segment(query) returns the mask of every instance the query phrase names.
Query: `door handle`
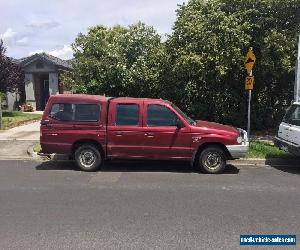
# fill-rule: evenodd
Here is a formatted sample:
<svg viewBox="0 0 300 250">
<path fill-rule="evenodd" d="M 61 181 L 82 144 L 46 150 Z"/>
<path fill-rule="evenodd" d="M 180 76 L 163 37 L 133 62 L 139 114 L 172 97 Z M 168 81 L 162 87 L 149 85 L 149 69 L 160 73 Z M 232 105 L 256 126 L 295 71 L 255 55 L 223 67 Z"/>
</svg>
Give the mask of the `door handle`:
<svg viewBox="0 0 300 250">
<path fill-rule="evenodd" d="M 58 134 L 56 133 L 50 133 L 46 135 L 50 136 L 58 136 Z"/>
<path fill-rule="evenodd" d="M 39 123 L 42 125 L 47 127 L 48 128 L 52 128 L 52 126 L 50 120 L 43 120 Z"/>
<path fill-rule="evenodd" d="M 116 132 L 116 136 L 123 136 L 123 132 Z"/>
<path fill-rule="evenodd" d="M 148 132 L 147 133 L 146 131 L 145 136 L 150 137 L 154 137 L 154 133 Z"/>
</svg>

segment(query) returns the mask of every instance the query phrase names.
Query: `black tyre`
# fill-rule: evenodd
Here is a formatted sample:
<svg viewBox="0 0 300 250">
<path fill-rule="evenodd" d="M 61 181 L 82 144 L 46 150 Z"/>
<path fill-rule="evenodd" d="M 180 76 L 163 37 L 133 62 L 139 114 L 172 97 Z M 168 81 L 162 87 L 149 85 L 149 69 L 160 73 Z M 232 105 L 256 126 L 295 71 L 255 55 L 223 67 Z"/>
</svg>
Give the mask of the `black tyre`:
<svg viewBox="0 0 300 250">
<path fill-rule="evenodd" d="M 99 169 L 101 165 L 103 160 L 100 152 L 97 148 L 97 147 L 91 144 L 86 144 L 79 146 L 75 152 L 75 160 L 79 168 L 84 171 L 95 171 Z"/>
<path fill-rule="evenodd" d="M 206 148 L 205 148 L 200 152 L 198 160 L 198 167 L 199 165 L 201 171 L 205 173 L 214 174 L 218 174 L 223 172 L 225 168 L 226 164 L 226 157 L 223 149 L 219 147 L 215 146 L 210 146 Z"/>
</svg>

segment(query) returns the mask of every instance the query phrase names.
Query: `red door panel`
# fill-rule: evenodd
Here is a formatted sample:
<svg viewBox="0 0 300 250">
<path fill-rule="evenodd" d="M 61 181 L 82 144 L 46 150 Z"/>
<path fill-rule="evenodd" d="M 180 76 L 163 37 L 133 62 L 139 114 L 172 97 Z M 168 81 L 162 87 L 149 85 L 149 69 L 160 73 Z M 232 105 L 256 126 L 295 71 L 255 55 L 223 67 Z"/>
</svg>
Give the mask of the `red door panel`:
<svg viewBox="0 0 300 250">
<path fill-rule="evenodd" d="M 189 128 L 185 127 L 181 128 L 177 128 L 176 126 L 170 126 L 164 125 L 164 118 L 163 114 L 156 113 L 155 109 L 151 112 L 152 119 L 151 123 L 146 115 L 150 116 L 148 109 L 149 105 L 161 106 L 164 107 L 165 111 L 173 113 L 175 118 L 181 120 L 180 118 L 172 108 L 167 106 L 160 103 L 152 102 L 154 103 L 149 102 L 144 104 L 144 112 L 145 116 L 144 121 L 144 138 L 143 149 L 145 157 L 155 159 L 186 159 L 190 158 L 192 154 L 191 145 L 191 139 L 189 131 Z M 160 121 L 160 115 L 163 118 Z"/>
<path fill-rule="evenodd" d="M 180 129 L 180 130 L 174 127 L 155 127 L 157 128 L 144 127 L 144 138 L 143 149 L 145 157 L 149 158 L 162 159 L 183 159 L 191 157 L 191 146 L 190 135 L 186 132 L 184 128 Z"/>
<path fill-rule="evenodd" d="M 120 99 L 122 100 L 115 99 L 110 104 L 108 127 L 107 136 L 107 149 L 108 157 L 113 158 L 143 158 L 144 155 L 141 149 L 143 141 L 142 112 L 142 100 L 130 101 L 126 101 L 126 99 Z"/>
</svg>

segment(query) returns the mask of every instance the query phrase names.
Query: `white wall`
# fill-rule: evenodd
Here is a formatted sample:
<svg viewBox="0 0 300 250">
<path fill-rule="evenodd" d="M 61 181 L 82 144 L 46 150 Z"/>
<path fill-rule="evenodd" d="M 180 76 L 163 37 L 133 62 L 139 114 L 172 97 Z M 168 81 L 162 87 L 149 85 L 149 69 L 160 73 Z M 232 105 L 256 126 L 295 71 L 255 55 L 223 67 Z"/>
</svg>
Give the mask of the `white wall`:
<svg viewBox="0 0 300 250">
<path fill-rule="evenodd" d="M 54 95 L 59 94 L 58 81 L 58 74 L 56 73 L 49 73 L 49 95 Z"/>
<path fill-rule="evenodd" d="M 19 101 L 19 95 L 15 93 L 9 92 L 8 91 L 6 97 L 7 107 L 9 111 L 15 110 L 14 109 L 17 101 Z"/>
<path fill-rule="evenodd" d="M 25 75 L 25 86 L 26 102 L 32 104 L 33 108 L 36 110 L 36 102 L 34 92 L 34 85 L 33 74 L 27 73 Z"/>
</svg>

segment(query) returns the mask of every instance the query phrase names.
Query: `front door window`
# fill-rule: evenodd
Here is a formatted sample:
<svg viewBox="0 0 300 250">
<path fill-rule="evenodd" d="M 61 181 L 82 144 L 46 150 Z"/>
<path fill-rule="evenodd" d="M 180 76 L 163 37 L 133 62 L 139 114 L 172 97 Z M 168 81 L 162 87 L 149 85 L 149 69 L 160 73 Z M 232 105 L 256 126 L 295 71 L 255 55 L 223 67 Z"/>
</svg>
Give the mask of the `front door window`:
<svg viewBox="0 0 300 250">
<path fill-rule="evenodd" d="M 164 106 L 155 104 L 150 104 L 149 106 L 148 104 L 147 115 L 147 126 L 176 126 L 178 119 L 177 115 L 172 111 L 168 108 Z"/>
</svg>

